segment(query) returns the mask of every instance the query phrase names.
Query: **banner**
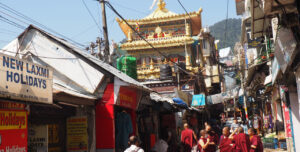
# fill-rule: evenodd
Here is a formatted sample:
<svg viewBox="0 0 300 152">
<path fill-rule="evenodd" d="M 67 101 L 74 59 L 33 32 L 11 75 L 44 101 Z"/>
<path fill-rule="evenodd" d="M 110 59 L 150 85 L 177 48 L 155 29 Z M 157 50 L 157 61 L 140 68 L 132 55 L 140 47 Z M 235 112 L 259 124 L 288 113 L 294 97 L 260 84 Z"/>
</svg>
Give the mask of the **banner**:
<svg viewBox="0 0 300 152">
<path fill-rule="evenodd" d="M 121 85 L 119 92 L 119 101 L 118 105 L 132 109 L 136 109 L 137 105 L 137 91 L 133 89 L 126 87 L 122 87 Z"/>
<path fill-rule="evenodd" d="M 290 120 L 290 111 L 289 106 L 288 108 L 284 102 L 282 102 L 282 107 L 284 115 L 284 121 L 285 127 L 286 137 L 288 138 L 292 137 L 291 121 Z"/>
<path fill-rule="evenodd" d="M 27 149 L 31 152 L 48 152 L 48 125 L 32 125 L 34 126 L 30 126 L 29 131 L 29 149 Z"/>
<path fill-rule="evenodd" d="M 0 152 L 27 152 L 27 112 L 25 111 L 20 111 L 4 110 L 0 110 Z"/>
<path fill-rule="evenodd" d="M 13 57 L 2 54 L 0 54 L 0 93 L 0 97 L 19 100 L 37 102 L 52 104 L 52 84 L 53 70 L 48 67 L 43 66 L 31 63 L 30 62 Z"/>
<path fill-rule="evenodd" d="M 198 95 L 193 95 L 192 104 L 191 106 L 205 106 L 205 95 L 204 94 L 200 94 Z"/>
<path fill-rule="evenodd" d="M 88 150 L 88 139 L 87 126 L 88 128 L 87 121 L 87 117 L 73 117 L 68 119 L 67 120 L 67 151 L 70 152 L 87 152 Z"/>
</svg>

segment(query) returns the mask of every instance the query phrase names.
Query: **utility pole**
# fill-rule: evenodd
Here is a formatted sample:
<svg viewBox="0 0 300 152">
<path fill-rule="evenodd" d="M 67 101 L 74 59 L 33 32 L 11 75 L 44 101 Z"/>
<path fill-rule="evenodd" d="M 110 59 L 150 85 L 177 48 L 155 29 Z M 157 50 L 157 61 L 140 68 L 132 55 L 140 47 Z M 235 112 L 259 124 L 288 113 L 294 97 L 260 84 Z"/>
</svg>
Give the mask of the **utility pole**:
<svg viewBox="0 0 300 152">
<path fill-rule="evenodd" d="M 103 32 L 105 44 L 104 55 L 104 60 L 105 62 L 109 62 L 109 41 L 108 37 L 107 22 L 106 16 L 105 5 L 105 0 L 99 0 L 102 10 L 102 16 Z"/>
<path fill-rule="evenodd" d="M 248 114 L 247 105 L 246 90 L 244 82 L 244 70 L 242 70 L 242 66 L 241 59 L 240 54 L 241 56 L 241 50 L 243 49 L 239 48 L 238 51 L 239 49 L 238 54 L 238 56 L 239 68 L 241 72 L 241 88 L 243 89 L 243 93 L 244 107 L 246 119 L 248 123 L 247 123 L 249 126 L 249 121 Z"/>
</svg>

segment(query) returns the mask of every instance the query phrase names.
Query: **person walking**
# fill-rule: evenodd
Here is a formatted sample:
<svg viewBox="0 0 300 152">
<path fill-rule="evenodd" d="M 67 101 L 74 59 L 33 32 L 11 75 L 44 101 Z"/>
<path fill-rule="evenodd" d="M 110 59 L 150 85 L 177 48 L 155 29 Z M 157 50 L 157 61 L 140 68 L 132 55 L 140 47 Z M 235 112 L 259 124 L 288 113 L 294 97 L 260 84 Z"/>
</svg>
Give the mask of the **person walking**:
<svg viewBox="0 0 300 152">
<path fill-rule="evenodd" d="M 131 136 L 129 139 L 129 143 L 130 147 L 125 150 L 124 152 L 144 152 L 144 150 L 143 149 L 139 147 L 140 143 L 140 142 L 136 136 Z"/>
<path fill-rule="evenodd" d="M 206 131 L 205 130 L 201 130 L 200 133 L 200 138 L 197 145 L 198 147 L 198 151 L 201 152 L 206 152 L 206 149 L 209 144 L 209 139 L 206 138 Z"/>
<path fill-rule="evenodd" d="M 234 136 L 229 137 L 234 140 L 233 141 L 235 144 L 235 152 L 250 152 L 250 141 L 249 136 L 245 134 L 243 128 L 241 127 L 237 128 L 233 133 L 234 135 L 237 131 L 238 133 L 238 134 Z"/>
<path fill-rule="evenodd" d="M 197 141 L 197 138 L 193 130 L 190 129 L 188 124 L 186 122 L 184 125 L 184 129 L 181 133 L 181 141 L 183 145 L 184 151 L 187 152 L 191 152 L 192 148 L 194 145 L 194 141 Z"/>
<path fill-rule="evenodd" d="M 249 130 L 248 128 L 248 133 L 250 137 L 250 152 L 263 152 L 263 145 L 261 140 L 259 136 L 255 134 L 255 130 L 254 128 L 250 128 Z"/>
<path fill-rule="evenodd" d="M 209 143 L 206 149 L 206 152 L 215 152 L 217 150 L 217 146 L 219 143 L 219 138 L 216 132 L 212 130 L 212 129 L 211 125 L 207 125 L 206 128 L 207 136 L 208 134 L 207 138 L 209 141 Z"/>
<path fill-rule="evenodd" d="M 229 136 L 230 136 L 230 128 L 228 127 L 224 127 L 222 131 L 223 134 L 220 139 L 220 143 L 219 146 L 220 152 L 232 152 L 233 150 L 233 145 L 232 141 Z"/>
</svg>

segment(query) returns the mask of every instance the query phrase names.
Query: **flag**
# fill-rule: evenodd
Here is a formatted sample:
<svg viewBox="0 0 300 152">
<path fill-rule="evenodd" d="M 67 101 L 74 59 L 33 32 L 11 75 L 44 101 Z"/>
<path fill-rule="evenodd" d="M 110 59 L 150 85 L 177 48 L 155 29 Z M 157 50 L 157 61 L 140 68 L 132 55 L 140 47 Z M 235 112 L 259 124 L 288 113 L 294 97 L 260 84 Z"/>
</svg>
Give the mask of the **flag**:
<svg viewBox="0 0 300 152">
<path fill-rule="evenodd" d="M 139 32 L 139 27 L 140 27 L 137 21 L 136 23 L 136 29 L 135 30 Z"/>
<path fill-rule="evenodd" d="M 150 8 L 148 9 L 152 10 L 157 1 L 158 0 L 153 0 L 153 2 Z"/>
</svg>

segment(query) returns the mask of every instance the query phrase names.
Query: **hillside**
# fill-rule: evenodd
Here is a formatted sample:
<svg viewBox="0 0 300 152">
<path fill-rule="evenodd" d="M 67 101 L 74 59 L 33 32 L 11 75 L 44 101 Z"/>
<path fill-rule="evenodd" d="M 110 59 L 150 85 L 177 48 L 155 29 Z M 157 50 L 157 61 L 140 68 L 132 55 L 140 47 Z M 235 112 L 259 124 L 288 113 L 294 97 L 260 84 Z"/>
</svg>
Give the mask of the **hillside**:
<svg viewBox="0 0 300 152">
<path fill-rule="evenodd" d="M 234 48 L 235 43 L 239 41 L 240 40 L 241 28 L 241 19 L 228 19 L 227 26 L 227 42 L 225 42 L 225 31 L 226 19 L 221 21 L 220 21 L 209 27 L 211 33 L 215 38 L 216 40 L 220 40 L 220 43 L 218 44 L 218 48 L 222 48 L 229 47 Z"/>
</svg>

